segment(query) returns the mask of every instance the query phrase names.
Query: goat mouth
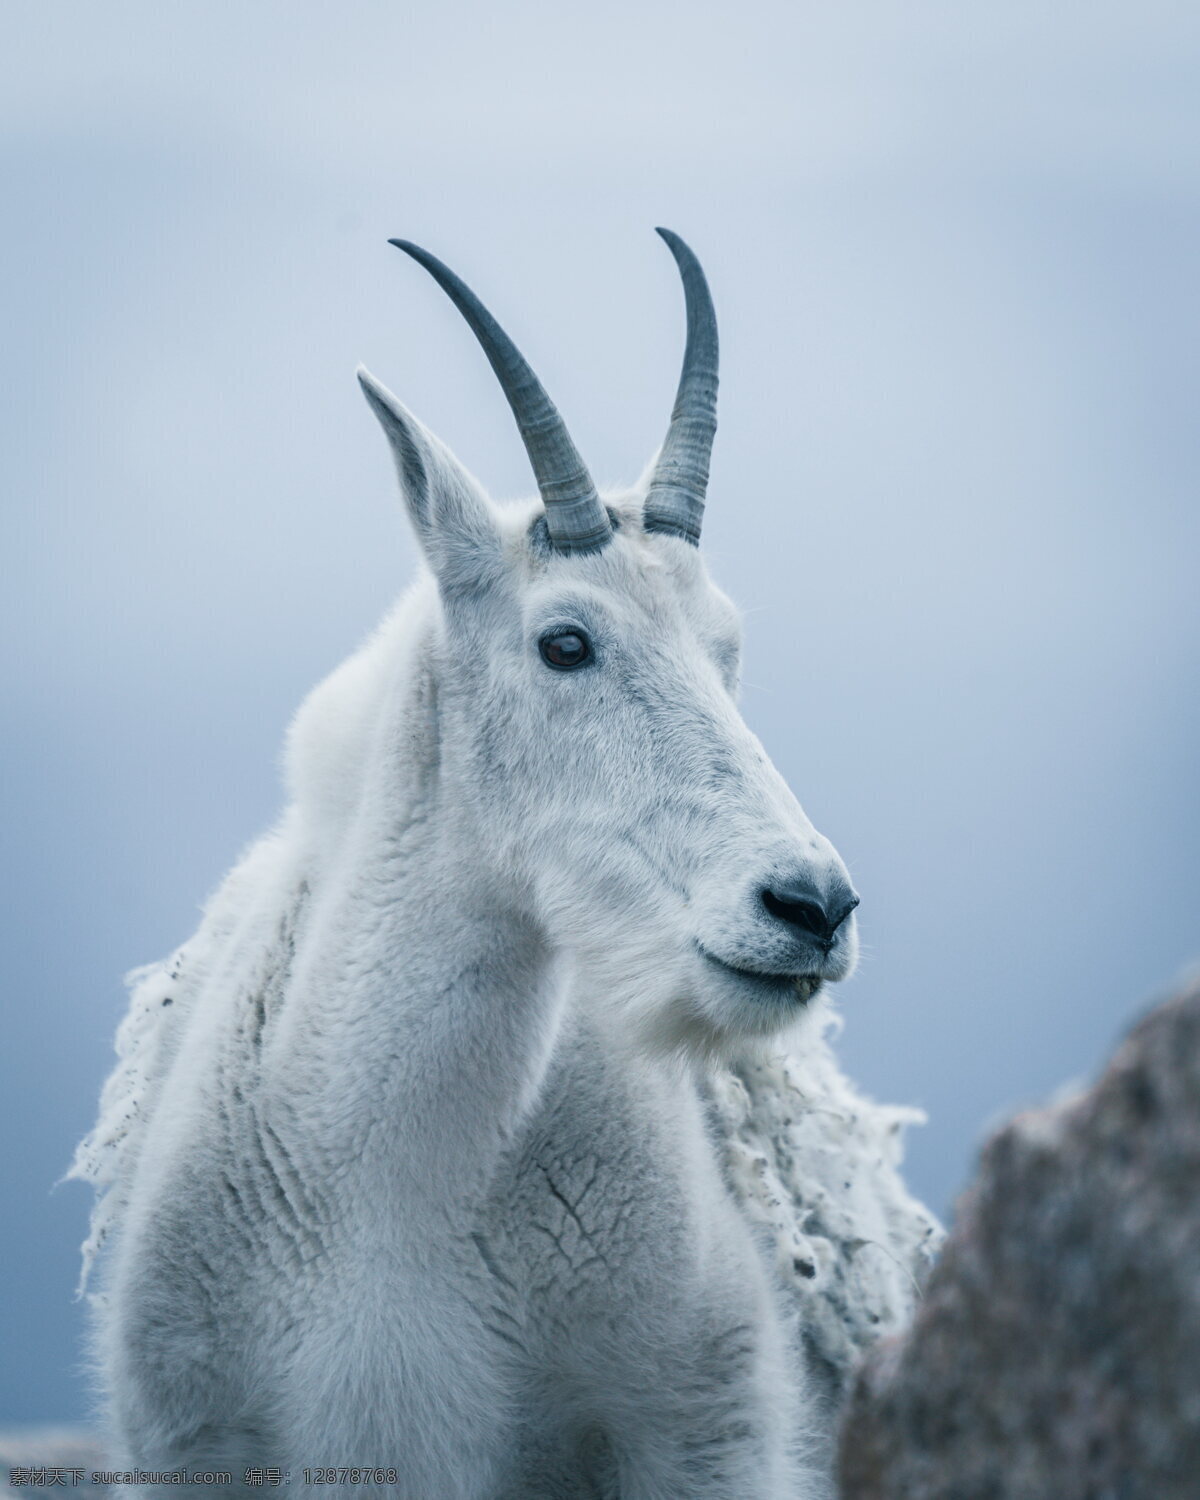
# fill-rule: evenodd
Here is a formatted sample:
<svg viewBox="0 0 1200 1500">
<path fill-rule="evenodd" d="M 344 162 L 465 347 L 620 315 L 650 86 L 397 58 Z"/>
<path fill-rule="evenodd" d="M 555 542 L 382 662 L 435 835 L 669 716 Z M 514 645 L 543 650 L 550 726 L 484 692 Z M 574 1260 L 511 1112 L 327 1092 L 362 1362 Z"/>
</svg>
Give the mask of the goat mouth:
<svg viewBox="0 0 1200 1500">
<path fill-rule="evenodd" d="M 766 991 L 778 997 L 795 1000 L 802 1004 L 808 1003 L 821 987 L 824 978 L 818 974 L 805 974 L 801 975 L 754 970 L 731 963 L 710 952 L 701 945 L 697 944 L 698 950 L 706 962 L 744 982 L 752 983 L 761 991 Z"/>
</svg>

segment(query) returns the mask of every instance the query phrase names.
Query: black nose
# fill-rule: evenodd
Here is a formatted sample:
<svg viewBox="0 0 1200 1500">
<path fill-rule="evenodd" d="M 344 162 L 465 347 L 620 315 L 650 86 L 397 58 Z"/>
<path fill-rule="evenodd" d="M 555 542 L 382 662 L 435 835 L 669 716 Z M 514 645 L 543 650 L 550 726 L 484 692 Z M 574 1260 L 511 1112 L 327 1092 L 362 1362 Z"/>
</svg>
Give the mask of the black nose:
<svg viewBox="0 0 1200 1500">
<path fill-rule="evenodd" d="M 765 889 L 761 893 L 762 904 L 773 917 L 813 936 L 825 947 L 831 945 L 839 927 L 859 904 L 859 897 L 844 886 L 824 896 L 808 883 L 801 881 Z"/>
</svg>

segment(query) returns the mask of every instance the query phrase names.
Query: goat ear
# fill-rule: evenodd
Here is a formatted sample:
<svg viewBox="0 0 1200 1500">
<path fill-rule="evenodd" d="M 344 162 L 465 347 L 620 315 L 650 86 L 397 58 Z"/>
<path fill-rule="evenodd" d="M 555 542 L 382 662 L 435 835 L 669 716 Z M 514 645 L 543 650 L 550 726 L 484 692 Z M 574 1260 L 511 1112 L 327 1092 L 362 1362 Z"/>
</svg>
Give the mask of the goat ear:
<svg viewBox="0 0 1200 1500">
<path fill-rule="evenodd" d="M 356 374 L 367 400 L 383 428 L 393 454 L 404 500 L 417 538 L 443 592 L 458 593 L 477 589 L 499 571 L 500 540 L 489 500 L 478 482 L 442 443 L 361 365 Z"/>
</svg>

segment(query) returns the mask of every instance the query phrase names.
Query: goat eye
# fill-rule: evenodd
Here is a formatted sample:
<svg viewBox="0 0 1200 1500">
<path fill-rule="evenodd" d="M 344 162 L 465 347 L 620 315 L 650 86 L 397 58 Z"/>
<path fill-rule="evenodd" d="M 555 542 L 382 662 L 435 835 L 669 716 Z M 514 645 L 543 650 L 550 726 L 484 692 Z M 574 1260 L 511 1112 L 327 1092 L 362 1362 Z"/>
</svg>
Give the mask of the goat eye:
<svg viewBox="0 0 1200 1500">
<path fill-rule="evenodd" d="M 583 665 L 592 657 L 591 647 L 586 637 L 581 632 L 561 630 L 546 634 L 539 641 L 540 654 L 547 665 L 560 670 L 569 670 Z"/>
</svg>

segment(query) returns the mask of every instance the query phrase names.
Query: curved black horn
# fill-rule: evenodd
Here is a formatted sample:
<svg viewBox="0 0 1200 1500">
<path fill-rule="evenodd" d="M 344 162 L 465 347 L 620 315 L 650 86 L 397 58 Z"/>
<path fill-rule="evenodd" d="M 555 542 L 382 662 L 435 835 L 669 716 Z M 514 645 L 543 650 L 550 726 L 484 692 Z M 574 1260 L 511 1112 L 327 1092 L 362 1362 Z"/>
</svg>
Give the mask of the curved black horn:
<svg viewBox="0 0 1200 1500">
<path fill-rule="evenodd" d="M 687 333 L 682 371 L 668 433 L 648 489 L 644 507 L 644 526 L 647 531 L 672 533 L 698 546 L 708 480 L 710 456 L 717 424 L 716 412 L 719 346 L 715 311 L 705 275 L 694 253 L 680 237 L 665 228 L 656 229 L 669 248 L 682 276 L 686 306 Z"/>
<path fill-rule="evenodd" d="M 543 499 L 550 538 L 556 550 L 564 552 L 596 551 L 608 544 L 612 534 L 610 521 L 589 473 L 551 399 L 516 346 L 468 286 L 435 256 L 407 240 L 393 239 L 389 242 L 423 265 L 452 300 L 478 339 L 499 381 L 515 417 Z"/>
</svg>

